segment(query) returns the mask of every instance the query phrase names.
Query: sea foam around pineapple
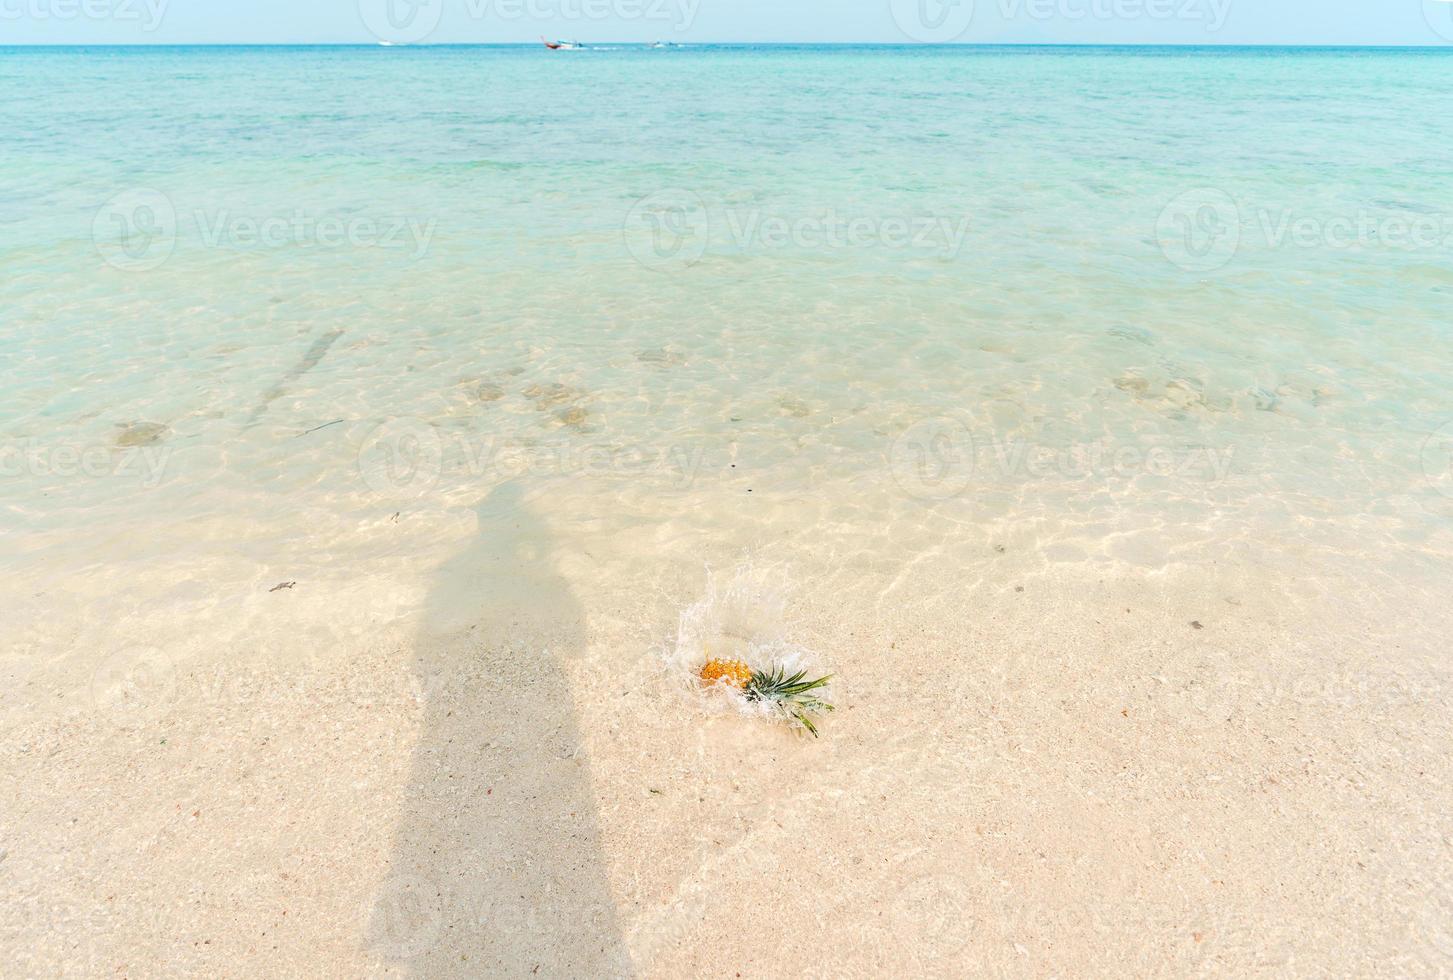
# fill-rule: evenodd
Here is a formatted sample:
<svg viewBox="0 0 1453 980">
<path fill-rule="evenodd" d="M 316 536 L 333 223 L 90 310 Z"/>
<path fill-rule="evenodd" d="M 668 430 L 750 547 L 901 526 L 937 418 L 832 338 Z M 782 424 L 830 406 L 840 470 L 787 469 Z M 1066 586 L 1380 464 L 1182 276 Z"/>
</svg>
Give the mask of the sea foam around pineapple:
<svg viewBox="0 0 1453 980">
<path fill-rule="evenodd" d="M 742 662 L 753 672 L 780 672 L 788 676 L 803 672 L 809 680 L 833 674 L 819 655 L 790 640 L 786 610 L 789 583 L 785 571 L 775 568 L 758 568 L 744 563 L 723 579 L 709 572 L 704 597 L 681 612 L 675 642 L 663 651 L 667 672 L 697 709 L 713 714 L 736 713 L 748 717 L 785 723 L 797 728 L 810 729 L 773 701 L 752 698 L 745 690 L 725 679 L 710 684 L 702 680 L 702 669 L 709 661 Z M 832 684 L 812 692 L 824 704 L 834 704 Z"/>
</svg>

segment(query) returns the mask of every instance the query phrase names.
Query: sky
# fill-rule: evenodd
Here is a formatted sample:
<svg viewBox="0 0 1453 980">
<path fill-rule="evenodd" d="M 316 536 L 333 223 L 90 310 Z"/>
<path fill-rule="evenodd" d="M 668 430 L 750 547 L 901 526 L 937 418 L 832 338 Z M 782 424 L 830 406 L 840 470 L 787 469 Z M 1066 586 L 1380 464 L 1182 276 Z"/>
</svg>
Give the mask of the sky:
<svg viewBox="0 0 1453 980">
<path fill-rule="evenodd" d="M 540 35 L 600 42 L 665 40 L 679 42 L 1085 43 L 1453 45 L 1453 3 L 1448 0 L 0 0 L 0 44 L 313 43 L 492 43 L 537 42 Z"/>
</svg>

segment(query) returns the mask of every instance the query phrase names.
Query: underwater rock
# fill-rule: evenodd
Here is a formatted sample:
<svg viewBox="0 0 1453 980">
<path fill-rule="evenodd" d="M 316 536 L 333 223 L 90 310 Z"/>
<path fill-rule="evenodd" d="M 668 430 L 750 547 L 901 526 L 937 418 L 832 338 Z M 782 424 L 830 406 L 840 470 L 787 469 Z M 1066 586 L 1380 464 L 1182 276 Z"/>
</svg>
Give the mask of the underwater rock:
<svg viewBox="0 0 1453 980">
<path fill-rule="evenodd" d="M 1205 407 L 1205 398 L 1197 383 L 1188 379 L 1175 379 L 1168 383 L 1165 389 L 1165 398 L 1178 408 L 1183 409 L 1194 407 Z"/>
<path fill-rule="evenodd" d="M 1163 383 L 1127 373 L 1113 381 L 1116 388 L 1153 407 L 1157 406 L 1180 412 L 1195 410 L 1207 412 L 1223 412 L 1231 410 L 1231 402 L 1223 397 L 1208 398 L 1204 391 L 1204 385 L 1198 380 L 1186 377 L 1177 377 Z"/>
<path fill-rule="evenodd" d="M 1150 392 L 1150 384 L 1148 380 L 1142 377 L 1126 374 L 1116 379 L 1114 383 L 1117 388 L 1139 398 L 1145 397 Z"/>
<path fill-rule="evenodd" d="M 811 414 L 811 409 L 804 401 L 791 397 L 785 396 L 778 399 L 778 404 L 783 413 L 794 418 L 805 418 Z"/>
<path fill-rule="evenodd" d="M 533 402 L 537 410 L 543 412 L 549 411 L 558 422 L 565 426 L 584 432 L 590 409 L 581 404 L 588 398 L 586 393 L 569 385 L 558 383 L 544 384 L 534 384 L 525 389 L 523 393 L 525 397 Z"/>
<path fill-rule="evenodd" d="M 535 402 L 538 410 L 544 411 L 561 405 L 565 405 L 580 401 L 584 398 L 584 393 L 570 386 L 559 383 L 553 383 L 546 385 L 534 384 L 524 390 L 525 397 Z"/>
<path fill-rule="evenodd" d="M 565 409 L 557 410 L 553 415 L 564 425 L 578 430 L 583 429 L 589 416 L 588 410 L 580 406 L 573 406 Z"/>
<path fill-rule="evenodd" d="M 636 352 L 636 356 L 639 362 L 659 367 L 676 367 L 686 364 L 686 357 L 682 354 L 664 347 Z"/>
<path fill-rule="evenodd" d="M 1111 336 L 1147 346 L 1153 346 L 1154 338 L 1150 331 L 1143 328 L 1126 325 L 1122 325 L 1110 329 L 1107 333 Z"/>
<path fill-rule="evenodd" d="M 151 445 L 159 441 L 168 432 L 168 426 L 159 423 L 143 422 L 135 422 L 121 425 L 122 430 L 116 441 L 116 446 L 124 448 L 142 447 Z"/>
<path fill-rule="evenodd" d="M 505 394 L 504 388 L 500 385 L 493 383 L 482 383 L 475 390 L 475 396 L 478 401 L 486 403 L 497 401 L 503 398 Z"/>
<path fill-rule="evenodd" d="M 1251 393 L 1257 411 L 1272 412 L 1276 410 L 1280 402 L 1280 397 L 1275 393 L 1264 388 L 1254 388 Z"/>
</svg>

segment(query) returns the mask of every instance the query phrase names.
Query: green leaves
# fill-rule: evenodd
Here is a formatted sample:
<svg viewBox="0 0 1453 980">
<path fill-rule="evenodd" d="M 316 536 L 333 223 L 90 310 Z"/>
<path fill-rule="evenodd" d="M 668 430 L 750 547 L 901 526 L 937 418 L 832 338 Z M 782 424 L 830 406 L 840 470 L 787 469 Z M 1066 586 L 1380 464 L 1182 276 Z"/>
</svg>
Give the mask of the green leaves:
<svg viewBox="0 0 1453 980">
<path fill-rule="evenodd" d="M 744 693 L 750 701 L 767 701 L 775 704 L 786 714 L 795 720 L 814 736 L 818 738 L 818 732 L 810 715 L 835 710 L 833 705 L 810 693 L 824 687 L 831 681 L 832 675 L 809 681 L 805 679 L 806 671 L 799 671 L 789 677 L 781 666 L 768 671 L 759 671 L 754 673 Z"/>
</svg>

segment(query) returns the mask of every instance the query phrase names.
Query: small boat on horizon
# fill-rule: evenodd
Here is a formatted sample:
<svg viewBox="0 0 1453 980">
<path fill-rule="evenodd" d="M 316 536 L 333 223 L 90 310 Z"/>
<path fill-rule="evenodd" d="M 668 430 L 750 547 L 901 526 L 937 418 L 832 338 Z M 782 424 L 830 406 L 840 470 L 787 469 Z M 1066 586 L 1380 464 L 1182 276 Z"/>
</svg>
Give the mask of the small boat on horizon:
<svg viewBox="0 0 1453 980">
<path fill-rule="evenodd" d="M 584 50 L 586 46 L 577 41 L 551 41 L 542 36 L 540 40 L 547 48 L 553 51 Z"/>
</svg>

